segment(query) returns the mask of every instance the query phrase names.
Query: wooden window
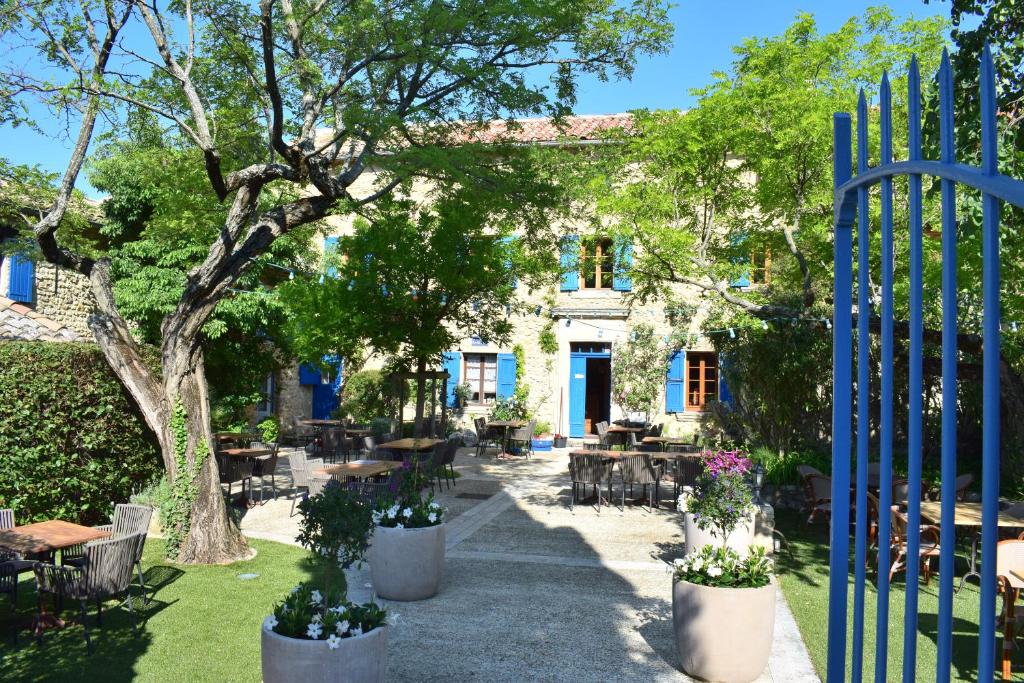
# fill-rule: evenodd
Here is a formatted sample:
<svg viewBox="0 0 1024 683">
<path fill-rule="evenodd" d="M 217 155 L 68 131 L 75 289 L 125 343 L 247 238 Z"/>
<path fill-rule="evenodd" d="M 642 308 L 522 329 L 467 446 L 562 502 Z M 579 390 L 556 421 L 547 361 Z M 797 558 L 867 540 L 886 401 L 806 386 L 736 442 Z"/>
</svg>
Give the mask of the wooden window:
<svg viewBox="0 0 1024 683">
<path fill-rule="evenodd" d="M 465 353 L 464 358 L 464 381 L 470 386 L 470 393 L 469 402 L 477 404 L 490 404 L 495 401 L 497 390 L 497 354 L 483 354 Z"/>
<path fill-rule="evenodd" d="M 580 262 L 580 282 L 583 289 L 612 289 L 614 277 L 614 249 L 612 240 L 605 238 L 592 238 L 581 241 Z"/>
<path fill-rule="evenodd" d="M 752 253 L 750 257 L 750 282 L 754 285 L 766 285 L 770 283 L 771 279 L 771 250 L 766 249 Z"/>
<path fill-rule="evenodd" d="M 687 352 L 686 357 L 686 411 L 699 412 L 704 410 L 707 402 L 717 400 L 718 396 L 718 362 L 716 354 L 700 352 Z"/>
</svg>

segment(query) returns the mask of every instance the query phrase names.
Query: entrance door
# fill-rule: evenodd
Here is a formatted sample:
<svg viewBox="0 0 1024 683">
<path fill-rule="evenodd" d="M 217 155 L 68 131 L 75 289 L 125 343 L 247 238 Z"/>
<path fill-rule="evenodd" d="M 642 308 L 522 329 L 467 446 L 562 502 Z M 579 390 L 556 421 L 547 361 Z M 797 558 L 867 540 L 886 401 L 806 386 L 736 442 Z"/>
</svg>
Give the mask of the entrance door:
<svg viewBox="0 0 1024 683">
<path fill-rule="evenodd" d="M 583 437 L 585 433 L 587 369 L 587 357 L 581 354 L 572 354 L 570 358 L 569 403 L 569 436 L 578 438 Z"/>
<path fill-rule="evenodd" d="M 597 422 L 608 419 L 610 412 L 610 361 L 611 353 L 610 344 L 603 343 L 580 342 L 571 344 L 569 390 L 569 437 L 581 438 L 588 433 L 592 433 Z"/>
<path fill-rule="evenodd" d="M 585 434 L 597 433 L 596 426 L 598 422 L 610 420 L 610 413 L 611 369 L 609 357 L 587 358 L 586 401 Z"/>
</svg>

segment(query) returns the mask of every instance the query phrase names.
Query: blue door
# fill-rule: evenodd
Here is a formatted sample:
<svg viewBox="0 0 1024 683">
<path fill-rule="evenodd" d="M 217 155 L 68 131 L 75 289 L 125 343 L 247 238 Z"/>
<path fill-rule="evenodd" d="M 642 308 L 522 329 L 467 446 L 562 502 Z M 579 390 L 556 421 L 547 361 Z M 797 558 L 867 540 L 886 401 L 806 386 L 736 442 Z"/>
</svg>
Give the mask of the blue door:
<svg viewBox="0 0 1024 683">
<path fill-rule="evenodd" d="M 569 436 L 579 438 L 584 437 L 586 406 L 586 379 L 587 357 L 583 355 L 571 354 L 570 359 L 569 402 Z"/>
</svg>

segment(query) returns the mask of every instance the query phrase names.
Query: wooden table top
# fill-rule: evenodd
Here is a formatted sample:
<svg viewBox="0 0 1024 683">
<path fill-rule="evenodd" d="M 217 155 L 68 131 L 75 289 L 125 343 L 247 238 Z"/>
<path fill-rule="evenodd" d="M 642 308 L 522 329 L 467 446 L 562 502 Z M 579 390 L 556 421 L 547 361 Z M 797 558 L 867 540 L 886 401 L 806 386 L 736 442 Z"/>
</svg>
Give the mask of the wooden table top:
<svg viewBox="0 0 1024 683">
<path fill-rule="evenodd" d="M 371 434 L 372 430 L 368 428 L 355 428 L 347 427 L 343 430 L 348 434 L 356 436 L 367 436 Z"/>
<path fill-rule="evenodd" d="M 252 435 L 244 433 L 236 432 L 217 432 L 215 435 L 218 440 L 223 441 L 240 439 L 247 438 L 251 437 Z"/>
<path fill-rule="evenodd" d="M 352 462 L 327 466 L 317 471 L 330 476 L 352 477 L 362 479 L 385 473 L 403 467 L 403 462 L 378 460 L 357 460 Z"/>
<path fill-rule="evenodd" d="M 520 428 L 526 426 L 527 422 L 520 420 L 512 420 L 510 421 L 495 421 L 487 422 L 485 426 L 488 428 Z"/>
<path fill-rule="evenodd" d="M 443 440 L 434 438 L 404 438 L 379 444 L 378 448 L 397 450 L 404 450 L 419 451 L 428 450 L 432 448 L 436 445 L 443 442 Z"/>
<path fill-rule="evenodd" d="M 644 428 L 640 427 L 628 427 L 620 425 L 609 425 L 607 429 L 608 432 L 616 433 L 630 433 L 628 432 L 638 433 L 642 432 Z"/>
<path fill-rule="evenodd" d="M 301 424 L 311 426 L 341 426 L 342 424 L 341 420 L 325 419 L 305 419 L 298 422 Z"/>
<path fill-rule="evenodd" d="M 271 449 L 261 448 L 233 448 L 220 450 L 219 453 L 230 457 L 247 458 L 259 457 L 272 454 Z"/>
<path fill-rule="evenodd" d="M 650 444 L 677 444 L 692 445 L 692 442 L 684 437 L 649 436 L 644 436 L 641 443 Z"/>
<path fill-rule="evenodd" d="M 0 546 L 8 548 L 22 554 L 48 552 L 105 538 L 111 536 L 109 532 L 60 520 L 50 520 L 0 531 Z"/>
<path fill-rule="evenodd" d="M 696 456 L 693 454 L 672 452 L 630 451 L 598 450 L 576 450 L 571 452 L 571 455 L 597 455 L 607 459 L 617 460 L 625 456 L 645 455 L 650 456 L 651 459 L 668 460 L 679 458 L 691 458 Z"/>
<path fill-rule="evenodd" d="M 967 526 L 982 527 L 982 506 L 980 502 L 961 502 L 957 501 L 954 508 L 954 525 L 959 526 Z M 941 501 L 923 501 L 920 505 L 921 515 L 936 524 L 941 523 Z M 998 527 L 1019 527 L 1024 528 L 1024 516 L 1011 515 L 1001 510 L 998 519 Z"/>
</svg>

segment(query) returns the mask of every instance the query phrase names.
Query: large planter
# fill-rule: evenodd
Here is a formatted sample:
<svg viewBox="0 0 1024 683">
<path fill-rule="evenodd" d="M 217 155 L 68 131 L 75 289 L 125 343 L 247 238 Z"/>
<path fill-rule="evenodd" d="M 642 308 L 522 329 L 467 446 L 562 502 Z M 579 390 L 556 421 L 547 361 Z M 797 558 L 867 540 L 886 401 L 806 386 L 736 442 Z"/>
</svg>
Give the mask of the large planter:
<svg viewBox="0 0 1024 683">
<path fill-rule="evenodd" d="M 706 680 L 721 683 L 748 683 L 759 677 L 767 666 L 773 638 L 776 596 L 776 588 L 774 582 L 760 588 L 718 588 L 698 585 L 683 581 L 675 581 L 673 588 L 673 622 L 678 653 L 683 670 L 688 674 Z"/>
<path fill-rule="evenodd" d="M 445 524 L 421 528 L 403 529 L 377 526 L 367 553 L 373 587 L 377 595 L 388 600 L 409 601 L 422 600 L 433 596 L 438 592 L 443 575 L 445 554 Z"/>
<path fill-rule="evenodd" d="M 387 626 L 381 626 L 359 636 L 343 638 L 336 649 L 331 649 L 325 640 L 311 640 L 291 638 L 275 633 L 264 626 L 262 633 L 261 651 L 262 673 L 264 683 L 290 683 L 297 680 L 306 683 L 378 683 L 385 680 L 387 668 Z"/>
<path fill-rule="evenodd" d="M 723 543 L 720 534 L 711 529 L 703 530 L 699 528 L 692 513 L 686 512 L 685 517 L 685 537 L 686 555 L 696 551 L 707 545 L 721 547 Z M 753 509 L 745 520 L 741 520 L 730 534 L 725 545 L 743 557 L 748 555 L 750 546 L 754 543 L 755 533 L 755 514 Z"/>
</svg>

